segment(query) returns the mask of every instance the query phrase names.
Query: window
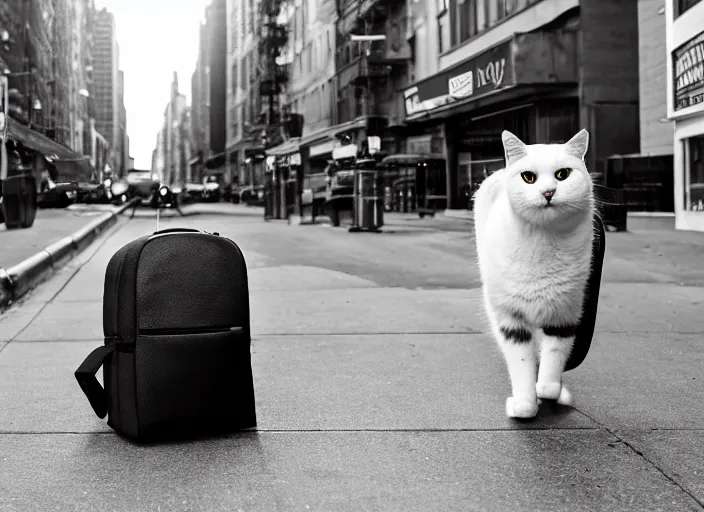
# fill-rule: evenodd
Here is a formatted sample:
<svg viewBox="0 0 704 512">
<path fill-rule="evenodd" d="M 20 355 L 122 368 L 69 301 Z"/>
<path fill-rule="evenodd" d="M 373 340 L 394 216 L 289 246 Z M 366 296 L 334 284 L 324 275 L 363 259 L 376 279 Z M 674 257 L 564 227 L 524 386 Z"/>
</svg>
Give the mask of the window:
<svg viewBox="0 0 704 512">
<path fill-rule="evenodd" d="M 453 17 L 451 41 L 453 46 L 464 42 L 473 37 L 477 34 L 477 23 L 476 8 L 477 0 L 451 0 L 452 12 Z M 505 0 L 497 0 L 502 2 Z"/>
<path fill-rule="evenodd" d="M 451 42 L 450 38 L 451 34 L 450 25 L 450 17 L 447 9 L 438 15 L 438 49 L 439 53 L 443 53 L 451 48 Z"/>
<path fill-rule="evenodd" d="M 685 149 L 685 168 L 686 176 L 685 199 L 685 210 L 704 212 L 704 135 L 696 137 L 690 138 L 686 140 Z"/>
<path fill-rule="evenodd" d="M 234 61 L 232 67 L 232 72 L 231 77 L 232 75 L 231 81 L 232 79 L 232 95 L 236 95 L 238 87 L 238 80 L 239 76 L 238 73 L 239 73 L 237 61 Z"/>
<path fill-rule="evenodd" d="M 675 0 L 674 4 L 675 10 L 675 18 L 681 15 L 685 12 L 690 9 L 702 0 Z"/>
</svg>

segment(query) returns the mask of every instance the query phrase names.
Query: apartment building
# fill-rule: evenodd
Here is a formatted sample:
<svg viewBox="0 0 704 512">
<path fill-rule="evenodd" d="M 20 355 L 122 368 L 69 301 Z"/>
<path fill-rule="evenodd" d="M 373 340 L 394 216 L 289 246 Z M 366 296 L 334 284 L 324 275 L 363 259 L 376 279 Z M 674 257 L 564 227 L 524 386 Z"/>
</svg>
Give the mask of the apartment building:
<svg viewBox="0 0 704 512">
<path fill-rule="evenodd" d="M 704 3 L 700 0 L 665 0 L 666 32 L 666 45 L 668 60 L 667 71 L 667 106 L 668 118 L 674 121 L 674 133 L 673 140 L 674 162 L 675 216 L 676 229 L 704 231 Z"/>
</svg>

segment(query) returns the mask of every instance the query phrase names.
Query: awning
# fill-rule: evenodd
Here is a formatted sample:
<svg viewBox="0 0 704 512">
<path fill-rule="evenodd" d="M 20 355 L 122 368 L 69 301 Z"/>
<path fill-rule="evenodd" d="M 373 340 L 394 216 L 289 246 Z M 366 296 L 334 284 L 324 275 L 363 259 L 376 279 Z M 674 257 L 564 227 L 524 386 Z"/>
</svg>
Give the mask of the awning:
<svg viewBox="0 0 704 512">
<path fill-rule="evenodd" d="M 348 131 L 352 129 L 363 128 L 367 127 L 370 119 L 386 119 L 379 116 L 362 116 L 350 121 L 333 126 L 325 128 L 314 133 L 300 138 L 300 146 L 307 146 L 316 143 L 334 139 L 336 135 Z"/>
<path fill-rule="evenodd" d="M 395 154 L 386 157 L 382 160 L 382 164 L 408 164 L 413 165 L 423 161 L 444 161 L 445 157 L 441 154 Z"/>
<path fill-rule="evenodd" d="M 515 85 L 487 93 L 483 95 L 449 103 L 431 110 L 420 111 L 406 118 L 404 122 L 408 124 L 436 120 L 440 120 L 461 114 L 468 113 L 479 109 L 520 99 L 535 100 L 542 98 L 562 98 L 577 97 L 579 88 L 574 84 L 537 84 L 535 85 Z"/>
<path fill-rule="evenodd" d="M 7 119 L 7 135 L 9 139 L 17 141 L 28 148 L 38 152 L 45 156 L 50 156 L 55 155 L 60 160 L 66 160 L 73 161 L 84 160 L 83 156 L 64 145 L 52 140 L 39 132 L 35 131 L 13 119 L 9 117 Z"/>
<path fill-rule="evenodd" d="M 84 157 L 76 160 L 55 160 L 51 162 L 56 168 L 58 175 L 56 182 L 67 183 L 77 182 L 88 183 L 99 179 L 90 161 L 89 157 Z"/>
<path fill-rule="evenodd" d="M 298 152 L 300 147 L 300 138 L 293 138 L 275 147 L 266 150 L 267 156 L 283 156 L 292 154 Z"/>
</svg>

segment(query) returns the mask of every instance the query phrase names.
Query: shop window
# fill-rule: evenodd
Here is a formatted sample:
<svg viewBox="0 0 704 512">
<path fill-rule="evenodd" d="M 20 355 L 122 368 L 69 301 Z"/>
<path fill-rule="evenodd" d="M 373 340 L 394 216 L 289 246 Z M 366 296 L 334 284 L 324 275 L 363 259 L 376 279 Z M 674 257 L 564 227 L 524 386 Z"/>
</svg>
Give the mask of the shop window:
<svg viewBox="0 0 704 512">
<path fill-rule="evenodd" d="M 704 136 L 699 136 L 688 139 L 686 145 L 688 150 L 685 154 L 686 161 L 687 183 L 685 194 L 685 209 L 691 211 L 704 211 Z"/>
<path fill-rule="evenodd" d="M 675 11 L 675 18 L 681 15 L 685 12 L 693 7 L 703 0 L 676 0 L 673 2 Z"/>
</svg>

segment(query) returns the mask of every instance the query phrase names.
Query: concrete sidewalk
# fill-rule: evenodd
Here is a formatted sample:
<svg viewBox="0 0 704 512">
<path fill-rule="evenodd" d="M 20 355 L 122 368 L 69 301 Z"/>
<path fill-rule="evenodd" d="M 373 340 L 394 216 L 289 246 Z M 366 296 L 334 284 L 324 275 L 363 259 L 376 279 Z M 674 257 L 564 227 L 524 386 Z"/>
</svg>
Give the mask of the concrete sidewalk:
<svg viewBox="0 0 704 512">
<path fill-rule="evenodd" d="M 700 398 L 704 396 L 703 285 L 688 283 L 702 273 L 702 262 L 688 268 L 686 247 L 696 250 L 701 239 L 681 233 L 609 233 L 596 338 L 584 364 L 564 377 L 578 401 L 573 409 L 543 405 L 537 420 L 514 422 L 504 416 L 504 401 L 510 390 L 502 357 L 485 330 L 470 233 L 436 230 L 407 236 L 349 233 L 340 229 L 296 229 L 253 216 L 203 216 L 165 219 L 163 228 L 181 226 L 218 231 L 240 243 L 249 266 L 255 386 L 259 428 L 254 432 L 186 443 L 137 446 L 116 436 L 91 410 L 72 373 L 90 351 L 102 343 L 102 288 L 106 262 L 124 244 L 153 230 L 153 219 L 135 219 L 116 227 L 0 321 L 0 424 L 0 510 L 29 512 L 50 510 L 327 511 L 667 511 L 704 510 L 704 413 Z"/>
<path fill-rule="evenodd" d="M 9 268 L 25 260 L 50 245 L 72 234 L 90 223 L 97 217 L 104 214 L 106 210 L 102 208 L 86 208 L 78 211 L 69 209 L 39 209 L 34 225 L 30 228 L 22 229 L 7 230 L 4 224 L 0 224 L 0 268 Z"/>
</svg>

